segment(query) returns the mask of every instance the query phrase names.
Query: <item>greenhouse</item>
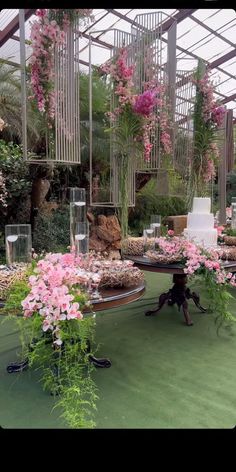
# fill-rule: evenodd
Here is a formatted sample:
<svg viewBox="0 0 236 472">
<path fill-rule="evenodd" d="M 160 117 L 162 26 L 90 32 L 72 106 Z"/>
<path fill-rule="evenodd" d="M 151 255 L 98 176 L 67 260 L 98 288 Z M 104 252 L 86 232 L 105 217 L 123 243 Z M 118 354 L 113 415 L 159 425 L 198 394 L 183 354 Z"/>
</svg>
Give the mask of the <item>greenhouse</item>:
<svg viewBox="0 0 236 472">
<path fill-rule="evenodd" d="M 0 213 L 0 428 L 8 429 L 232 429 L 235 425 L 236 273 L 236 12 L 232 9 L 4 9 L 0 10 Z"/>
</svg>

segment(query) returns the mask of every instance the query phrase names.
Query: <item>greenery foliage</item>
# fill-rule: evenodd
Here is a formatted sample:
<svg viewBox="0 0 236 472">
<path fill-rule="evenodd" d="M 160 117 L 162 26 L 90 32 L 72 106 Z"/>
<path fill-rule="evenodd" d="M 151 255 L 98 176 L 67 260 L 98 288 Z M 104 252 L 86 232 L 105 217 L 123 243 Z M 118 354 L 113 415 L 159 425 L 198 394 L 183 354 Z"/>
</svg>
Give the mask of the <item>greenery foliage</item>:
<svg viewBox="0 0 236 472">
<path fill-rule="evenodd" d="M 157 194 L 156 185 L 155 179 L 151 179 L 136 196 L 136 203 L 135 208 L 130 209 L 129 222 L 129 227 L 131 232 L 138 235 L 142 234 L 144 227 L 149 227 L 151 215 L 156 214 L 160 214 L 163 218 L 163 222 L 165 221 L 164 218 L 168 216 L 180 215 L 184 215 L 187 211 L 186 204 L 185 200 L 177 196 L 173 197 L 161 196 Z"/>
<path fill-rule="evenodd" d="M 17 217 L 17 222 L 19 222 L 19 212 L 23 202 L 26 206 L 26 201 L 31 191 L 32 183 L 30 177 L 29 167 L 23 158 L 22 147 L 11 142 L 7 143 L 3 140 L 0 140 L 0 168 L 6 180 L 7 200 L 7 209 L 3 215 L 1 215 L 1 223 L 0 228 L 3 230 L 5 224 L 10 221 L 13 222 Z M 25 220 L 26 224 L 29 221 Z"/>
<path fill-rule="evenodd" d="M 231 294 L 228 287 L 224 284 L 216 284 L 212 271 L 208 271 L 203 268 L 201 276 L 203 276 L 201 282 L 207 290 L 208 297 L 209 303 L 208 311 L 214 314 L 215 321 L 217 328 L 218 334 L 221 327 L 232 328 L 236 320 L 236 319 L 229 310 L 230 301 L 234 298 Z"/>
<path fill-rule="evenodd" d="M 12 140 L 18 143 L 22 141 L 22 115 L 21 92 L 21 87 L 20 76 L 16 73 L 18 69 L 6 63 L 2 60 L 0 60 L 0 118 L 4 120 L 5 124 L 7 125 L 1 133 L 2 138 L 8 141 Z M 28 148 L 34 150 L 45 135 L 45 125 L 35 104 L 31 101 L 27 99 L 27 132 Z M 28 95 L 32 94 L 30 88 L 28 90 Z"/>
<path fill-rule="evenodd" d="M 226 228 L 224 231 L 224 235 L 225 234 L 228 236 L 236 237 L 236 230 L 230 228 Z"/>
<path fill-rule="evenodd" d="M 35 219 L 35 225 L 33 241 L 33 246 L 36 252 L 39 253 L 43 251 L 50 252 L 65 252 L 67 247 L 70 243 L 70 224 L 69 205 L 64 205 L 53 211 L 48 215 L 44 214 L 39 214 Z"/>
</svg>

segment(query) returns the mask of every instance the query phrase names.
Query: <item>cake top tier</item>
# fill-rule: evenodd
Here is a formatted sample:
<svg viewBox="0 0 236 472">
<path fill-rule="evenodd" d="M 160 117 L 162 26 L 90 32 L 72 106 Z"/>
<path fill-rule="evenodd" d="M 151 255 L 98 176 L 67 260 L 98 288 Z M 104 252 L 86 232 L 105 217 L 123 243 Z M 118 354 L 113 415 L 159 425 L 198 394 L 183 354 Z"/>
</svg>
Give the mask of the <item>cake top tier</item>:
<svg viewBox="0 0 236 472">
<path fill-rule="evenodd" d="M 199 198 L 195 197 L 193 200 L 193 205 L 192 212 L 195 213 L 210 213 L 211 207 L 211 199 L 209 198 Z"/>
</svg>

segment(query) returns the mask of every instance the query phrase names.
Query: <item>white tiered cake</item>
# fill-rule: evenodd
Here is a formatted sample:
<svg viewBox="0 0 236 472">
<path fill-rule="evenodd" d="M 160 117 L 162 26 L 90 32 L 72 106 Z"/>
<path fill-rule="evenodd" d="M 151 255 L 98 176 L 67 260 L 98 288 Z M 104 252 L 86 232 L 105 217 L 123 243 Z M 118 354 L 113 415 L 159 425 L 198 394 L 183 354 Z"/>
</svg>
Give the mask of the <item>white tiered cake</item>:
<svg viewBox="0 0 236 472">
<path fill-rule="evenodd" d="M 211 247 L 217 245 L 217 230 L 214 226 L 214 214 L 210 213 L 211 203 L 211 198 L 193 198 L 193 208 L 191 213 L 188 213 L 187 223 L 187 227 L 184 231 L 184 236 L 189 240 L 195 243 L 204 247 Z"/>
</svg>

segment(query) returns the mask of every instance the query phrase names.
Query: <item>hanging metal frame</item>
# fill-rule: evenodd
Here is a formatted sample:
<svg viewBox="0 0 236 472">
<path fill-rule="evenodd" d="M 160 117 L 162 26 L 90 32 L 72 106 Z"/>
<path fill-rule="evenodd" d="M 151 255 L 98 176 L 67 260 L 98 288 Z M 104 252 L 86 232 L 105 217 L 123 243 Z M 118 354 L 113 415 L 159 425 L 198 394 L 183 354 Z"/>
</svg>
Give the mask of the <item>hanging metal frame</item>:
<svg viewBox="0 0 236 472">
<path fill-rule="evenodd" d="M 175 112 L 175 93 L 176 71 L 176 21 L 172 18 L 162 12 L 155 12 L 142 15 L 137 15 L 131 27 L 131 33 L 113 29 L 108 31 L 113 33 L 113 47 L 110 51 L 110 59 L 114 58 L 117 54 L 120 48 L 126 47 L 128 53 L 127 58 L 127 65 L 135 64 L 134 85 L 138 93 L 144 92 L 144 82 L 145 80 L 143 62 L 152 45 L 153 51 L 152 63 L 149 67 L 155 67 L 153 72 L 156 77 L 158 83 L 166 86 L 167 92 L 163 101 L 163 110 L 166 109 L 168 102 L 172 121 L 174 120 Z M 119 186 L 119 162 L 116 157 L 115 150 L 112 135 L 110 143 L 110 182 L 109 199 L 105 201 L 94 200 L 93 195 L 93 181 L 94 177 L 93 164 L 93 120 L 92 97 L 92 54 L 91 50 L 93 41 L 93 37 L 89 34 L 89 73 L 90 77 L 89 86 L 90 115 L 89 119 L 90 125 L 90 203 L 93 206 L 107 206 L 116 207 L 120 205 Z M 136 172 L 147 172 L 155 174 L 162 168 L 162 163 L 160 145 L 160 134 L 157 129 L 156 134 L 152 138 L 153 147 L 150 162 L 145 162 L 143 158 L 141 162 L 137 162 L 134 155 L 129 161 L 128 178 L 129 186 L 129 206 L 135 206 L 135 176 Z M 165 18 L 170 18 L 171 22 L 169 30 L 167 32 L 167 51 L 164 51 L 166 42 L 162 42 L 162 24 Z M 111 95 L 111 112 L 113 111 L 116 104 L 114 90 Z M 171 132 L 172 142 L 174 148 L 174 125 Z M 94 33 L 105 33 L 107 30 L 93 32 Z M 168 57 L 164 59 L 164 53 Z"/>
<path fill-rule="evenodd" d="M 80 134 L 80 114 L 79 91 L 79 44 L 80 40 L 79 23 L 79 17 L 74 25 L 69 27 L 66 36 L 65 43 L 61 46 L 56 46 L 54 57 L 54 68 L 55 72 L 54 76 L 55 94 L 55 133 L 47 127 L 46 136 L 46 155 L 44 159 L 32 159 L 28 157 L 27 146 L 27 104 L 26 81 L 25 33 L 25 21 L 24 10 L 20 8 L 19 13 L 20 35 L 21 78 L 22 102 L 22 118 L 23 152 L 25 160 L 30 163 L 43 164 L 52 164 L 77 165 L 81 163 Z"/>
</svg>

